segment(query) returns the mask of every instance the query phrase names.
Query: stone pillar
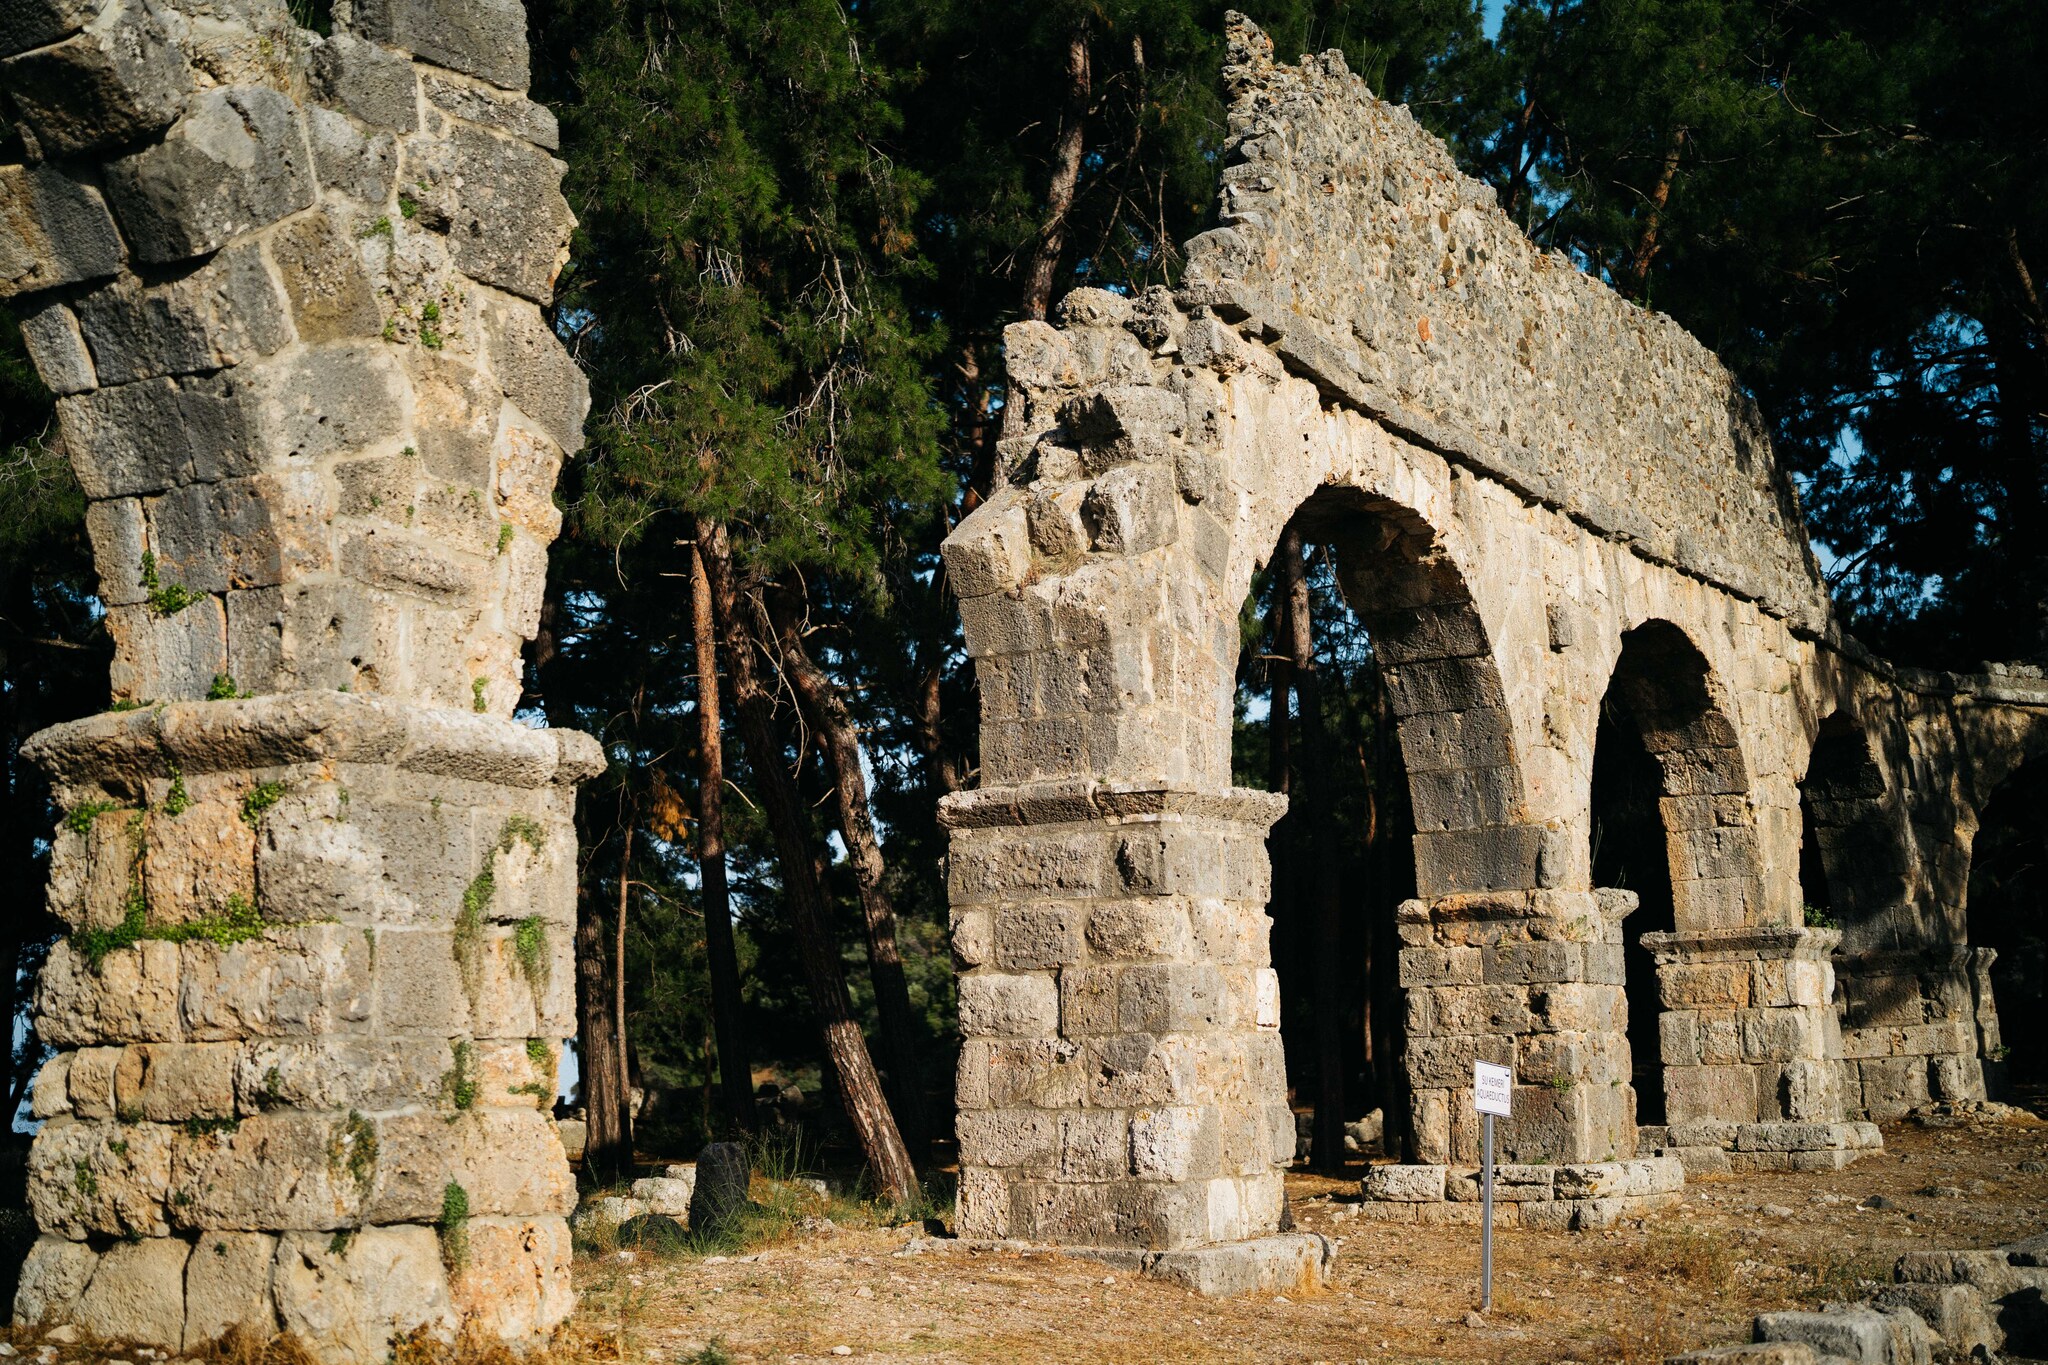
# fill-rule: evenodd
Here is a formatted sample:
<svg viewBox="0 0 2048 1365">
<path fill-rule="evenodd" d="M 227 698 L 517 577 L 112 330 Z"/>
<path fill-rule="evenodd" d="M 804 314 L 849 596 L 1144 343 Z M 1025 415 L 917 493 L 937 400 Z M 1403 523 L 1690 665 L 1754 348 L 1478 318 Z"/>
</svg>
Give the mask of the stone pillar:
<svg viewBox="0 0 2048 1365">
<path fill-rule="evenodd" d="M 1840 930 L 1781 927 L 1645 934 L 1641 940 L 1658 965 L 1667 1126 L 1647 1131 L 1646 1142 L 1679 1150 L 1690 1171 L 1840 1168 L 1879 1143 L 1874 1126 L 1844 1121 L 1842 1038 L 1833 1003 L 1834 979 L 1830 955 L 1840 940 Z"/>
<path fill-rule="evenodd" d="M 517 1345 L 539 1340 L 568 1314 L 570 1176 L 549 1114 L 559 1042 L 573 1031 L 574 784 L 603 764 L 592 740 L 515 723 L 521 643 L 537 629 L 556 470 L 579 443 L 588 387 L 542 317 L 570 231 L 551 115 L 528 100 L 524 9 L 505 0 L 354 0 L 327 38 L 294 27 L 281 2 L 0 4 L 0 65 L 32 162 L 0 168 L 0 295 L 13 299 L 83 491 L 115 655 L 116 711 L 37 735 L 26 751 L 51 772 L 64 814 L 52 847 L 50 905 L 75 931 L 54 949 L 36 995 L 40 1035 L 62 1050 L 37 1079 L 30 1201 L 43 1232 L 23 1275 L 15 1319 L 188 1351 L 234 1328 L 295 1333 L 324 1361 L 383 1360 L 391 1335 L 421 1327 L 450 1338 L 462 1322 Z"/>
<path fill-rule="evenodd" d="M 1285 797 L 1256 792 L 1203 793 L 1070 782 L 975 790 L 945 798 L 941 817 L 952 830 L 949 877 L 963 1044 L 959 1065 L 960 1231 L 965 1237 L 1060 1245 L 1163 1273 L 1209 1293 L 1287 1287 L 1320 1274 L 1319 1239 L 1275 1237 L 1285 1213 L 1282 1172 L 1295 1151 L 1279 1026 L 1278 986 L 1269 958 L 1267 829 L 1285 809 Z"/>
<path fill-rule="evenodd" d="M 1415 1161 L 1475 1167 L 1481 1159 L 1481 1129 L 1472 1098 L 1473 1062 L 1482 1060 L 1512 1067 L 1516 1083 L 1513 1118 L 1496 1126 L 1497 1160 L 1528 1165 L 1612 1162 L 1636 1155 L 1636 1131 L 1623 984 L 1622 921 L 1637 905 L 1633 892 L 1536 890 L 1453 896 L 1404 902 L 1399 910 L 1400 978 L 1406 999 L 1407 1069 Z"/>
<path fill-rule="evenodd" d="M 1845 1056 L 1846 1108 L 1870 1120 L 1894 1119 L 1929 1103 L 1968 1104 L 1986 1099 L 1986 1071 L 1980 1057 L 1994 1056 L 1998 1025 L 1987 987 L 1979 995 L 1977 955 L 1995 956 L 1994 950 L 1941 946 L 1835 955 L 1834 966 L 1838 989 L 1836 1003 Z M 1989 1046 L 1980 1043 L 1980 1033 L 1989 1037 Z"/>
</svg>

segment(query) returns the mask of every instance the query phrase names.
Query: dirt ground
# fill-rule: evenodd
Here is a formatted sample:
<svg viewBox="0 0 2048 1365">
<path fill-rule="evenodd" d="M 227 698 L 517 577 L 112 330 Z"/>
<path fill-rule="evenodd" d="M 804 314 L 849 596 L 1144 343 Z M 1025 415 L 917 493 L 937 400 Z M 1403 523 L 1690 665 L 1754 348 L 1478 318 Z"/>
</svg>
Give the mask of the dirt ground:
<svg viewBox="0 0 2048 1365">
<path fill-rule="evenodd" d="M 581 1332 L 616 1359 L 670 1362 L 729 1359 L 751 1363 L 870 1358 L 895 1362 L 1333 1362 L 1659 1362 L 1672 1352 L 1747 1339 L 1754 1313 L 1860 1295 L 1889 1280 L 1891 1261 L 1904 1250 L 1987 1248 L 2048 1229 L 2048 1166 L 2022 1173 L 2020 1163 L 2048 1163 L 2048 1124 L 2031 1120 L 1942 1128 L 1887 1125 L 1884 1150 L 1841 1172 L 1747 1176 L 1688 1184 L 1683 1205 L 1621 1229 L 1596 1233 L 1497 1232 L 1495 1306 L 1480 1325 L 1467 1325 L 1477 1301 L 1478 1229 L 1380 1225 L 1357 1217 L 1356 1182 L 1291 1176 L 1288 1189 L 1298 1225 L 1330 1236 L 1339 1248 L 1332 1286 L 1310 1297 L 1256 1296 L 1221 1302 L 1075 1258 L 978 1252 L 924 1237 L 918 1229 L 822 1230 L 747 1257 L 659 1261 L 629 1252 L 586 1258 L 578 1267 Z M 1879 1195 L 1890 1207 L 1862 1207 Z"/>
</svg>

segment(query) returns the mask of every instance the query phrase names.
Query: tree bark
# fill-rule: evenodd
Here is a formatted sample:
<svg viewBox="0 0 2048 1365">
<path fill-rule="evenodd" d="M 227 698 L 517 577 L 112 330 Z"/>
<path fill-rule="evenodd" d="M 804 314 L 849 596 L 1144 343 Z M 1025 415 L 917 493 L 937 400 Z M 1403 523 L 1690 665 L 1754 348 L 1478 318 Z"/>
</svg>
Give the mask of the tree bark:
<svg viewBox="0 0 2048 1365">
<path fill-rule="evenodd" d="M 920 676 L 916 695 L 915 732 L 920 751 L 925 761 L 931 784 L 941 796 L 961 790 L 961 778 L 958 765 L 945 748 L 942 725 L 941 692 L 944 674 L 942 665 L 933 665 Z"/>
<path fill-rule="evenodd" d="M 632 1081 L 631 1053 L 626 1006 L 625 963 L 632 856 L 637 812 L 629 790 L 626 799 L 627 811 L 619 876 L 611 973 L 613 989 L 614 1025 L 619 1048 L 620 1074 L 619 1089 L 623 1105 L 621 1124 L 625 1139 L 627 1160 L 631 1160 L 633 1113 L 631 1101 Z"/>
<path fill-rule="evenodd" d="M 1289 665 L 1300 706 L 1302 824 L 1299 831 L 1310 854 L 1303 862 L 1314 869 L 1311 905 L 1316 1074 L 1317 1083 L 1312 1160 L 1317 1170 L 1335 1174 L 1343 1170 L 1344 1077 L 1343 982 L 1338 880 L 1342 863 L 1329 816 L 1332 796 L 1321 706 L 1320 680 L 1313 651 L 1313 623 L 1300 534 L 1292 525 L 1282 535 L 1278 557 L 1287 606 Z"/>
<path fill-rule="evenodd" d="M 785 894 L 803 970 L 819 1016 L 824 1043 L 846 1110 L 882 1193 L 899 1203 L 911 1200 L 918 1192 L 918 1179 L 852 1010 L 822 891 L 813 869 L 811 841 L 806 837 L 807 816 L 787 767 L 771 696 L 762 685 L 752 653 L 753 643 L 739 614 L 738 592 L 722 524 L 699 522 L 693 535 L 702 553 L 712 601 L 727 648 L 727 659 L 741 735 L 776 845 Z"/>
<path fill-rule="evenodd" d="M 771 599 L 763 625 L 772 629 L 783 671 L 822 751 L 832 783 L 835 809 L 861 902 L 869 965 L 889 1074 L 888 1092 L 907 1145 L 913 1153 L 924 1154 L 929 1142 L 924 1113 L 922 1071 L 917 1055 L 916 1032 L 898 940 L 894 906 L 884 883 L 887 868 L 873 821 L 856 728 L 837 687 L 809 655 L 791 602 L 779 592 Z"/>
<path fill-rule="evenodd" d="M 587 1128 L 584 1168 L 600 1184 L 609 1184 L 627 1175 L 632 1161 L 626 1116 L 627 1100 L 623 1083 L 625 1069 L 620 1037 L 616 1033 L 609 976 L 607 971 L 603 917 L 591 895 L 580 895 L 576 942 L 581 1084 Z"/>
<path fill-rule="evenodd" d="M 1661 218 L 1668 203 L 1683 147 L 1687 137 L 1687 129 L 1680 125 L 1674 131 L 1667 149 L 1658 179 L 1649 196 L 1649 214 L 1632 257 L 1629 269 L 1630 293 L 1639 299 L 1644 294 L 1651 264 L 1660 247 Z"/>
<path fill-rule="evenodd" d="M 716 631 L 710 588 L 701 551 L 690 545 L 691 605 L 697 684 L 698 756 L 698 858 L 722 1102 L 728 1119 L 740 1132 L 753 1129 L 755 1118 L 749 1047 L 744 1025 L 742 991 L 732 924 L 722 809 L 724 777 Z"/>
<path fill-rule="evenodd" d="M 1048 313 L 1059 260 L 1064 247 L 1067 219 L 1074 201 L 1084 151 L 1086 120 L 1093 90 L 1087 28 L 1084 22 L 1069 35 L 1067 61 L 1067 87 L 1048 189 L 1046 219 L 1027 269 L 1021 312 L 1026 319 L 1044 320 Z"/>
</svg>

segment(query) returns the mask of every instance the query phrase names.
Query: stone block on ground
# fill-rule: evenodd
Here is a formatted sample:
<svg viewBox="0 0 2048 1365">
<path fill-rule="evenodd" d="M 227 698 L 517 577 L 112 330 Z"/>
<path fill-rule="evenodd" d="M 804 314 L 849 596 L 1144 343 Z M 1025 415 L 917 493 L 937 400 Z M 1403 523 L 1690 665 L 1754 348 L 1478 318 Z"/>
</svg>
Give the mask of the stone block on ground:
<svg viewBox="0 0 2048 1365">
<path fill-rule="evenodd" d="M 1832 1365 L 1835 1358 L 1818 1355 L 1813 1347 L 1803 1342 L 1769 1342 L 1707 1348 L 1667 1358 L 1664 1365 Z"/>
<path fill-rule="evenodd" d="M 668 1169 L 690 1171 L 688 1177 L 678 1178 L 673 1176 L 649 1177 L 634 1181 L 631 1190 L 632 1197 L 645 1203 L 650 1212 L 681 1218 L 688 1216 L 695 1185 L 695 1167 L 681 1166 Z"/>
<path fill-rule="evenodd" d="M 696 1176 L 689 1207 L 689 1227 L 699 1233 L 714 1233 L 730 1223 L 748 1204 L 751 1169 L 746 1148 L 737 1142 L 712 1143 L 699 1152 L 696 1163 Z"/>
<path fill-rule="evenodd" d="M 1857 1365 L 1930 1365 L 1931 1345 L 1926 1325 L 1911 1310 L 1900 1308 L 1888 1312 L 1860 1306 L 1821 1312 L 1788 1311 L 1762 1314 L 1755 1319 L 1754 1332 L 1757 1342 L 1804 1342 L 1820 1354 L 1836 1356 Z"/>
<path fill-rule="evenodd" d="M 1213 1298 L 1258 1292 L 1303 1295 L 1320 1290 L 1327 1281 L 1336 1252 L 1329 1241 L 1316 1233 L 1295 1233 L 1162 1253 L 1148 1260 L 1145 1273 Z"/>
</svg>

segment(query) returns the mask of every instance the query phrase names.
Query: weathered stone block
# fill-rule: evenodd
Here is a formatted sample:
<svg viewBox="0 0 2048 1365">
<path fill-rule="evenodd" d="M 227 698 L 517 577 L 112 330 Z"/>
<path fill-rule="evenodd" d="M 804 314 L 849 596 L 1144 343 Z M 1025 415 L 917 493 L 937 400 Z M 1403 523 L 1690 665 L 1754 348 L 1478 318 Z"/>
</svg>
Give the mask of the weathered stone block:
<svg viewBox="0 0 2048 1365">
<path fill-rule="evenodd" d="M 309 65 L 309 87 L 315 99 L 373 126 L 409 134 L 419 127 L 418 95 L 420 86 L 414 67 L 405 54 L 339 31 L 313 45 Z"/>
<path fill-rule="evenodd" d="M 252 243 L 221 252 L 197 270 L 166 283 L 145 285 L 129 276 L 83 297 L 77 304 L 83 335 L 92 348 L 101 381 L 111 386 L 159 376 L 209 372 L 277 351 L 293 338 L 282 298 L 256 247 Z"/>
<path fill-rule="evenodd" d="M 1096 479 L 1081 504 L 1080 515 L 1089 533 L 1091 548 L 1107 553 L 1139 554 L 1173 542 L 1178 533 L 1178 493 L 1172 469 L 1152 464 L 1114 468 Z"/>
<path fill-rule="evenodd" d="M 506 89 L 524 89 L 529 82 L 525 9 L 514 0 L 359 0 L 351 25 L 361 37 L 411 51 L 420 58 L 480 78 Z"/>
<path fill-rule="evenodd" d="M 139 1241 L 114 1244 L 104 1253 L 70 1317 L 81 1328 L 102 1340 L 132 1342 L 177 1350 L 182 1346 L 185 1317 L 185 1268 L 192 1251 L 189 1242 L 170 1237 L 146 1237 Z"/>
<path fill-rule="evenodd" d="M 55 944 L 37 982 L 37 1033 L 43 1041 L 61 1047 L 105 1042 L 181 1041 L 185 1033 L 178 1005 L 181 970 L 180 945 L 152 939 L 106 954 L 96 969 L 68 940 Z"/>
<path fill-rule="evenodd" d="M 1447 1168 L 1441 1165 L 1389 1165 L 1370 1166 L 1362 1184 L 1363 1197 L 1368 1200 L 1415 1203 L 1426 1202 L 1432 1203 L 1441 1202 L 1446 1198 Z"/>
<path fill-rule="evenodd" d="M 286 1232 L 280 1238 L 271 1282 L 281 1327 L 298 1338 L 323 1365 L 347 1365 L 385 1355 L 392 1339 L 424 1326 L 436 1340 L 452 1341 L 458 1324 L 436 1235 L 428 1226 L 366 1227 L 342 1239 L 323 1232 Z"/>
<path fill-rule="evenodd" d="M 185 54 L 156 12 L 138 0 L 113 0 L 85 29 L 59 42 L 0 62 L 0 84 L 6 85 L 14 105 L 48 156 L 72 156 L 144 138 L 174 122 L 194 84 Z"/>
<path fill-rule="evenodd" d="M 29 1204 L 42 1230 L 79 1241 L 89 1234 L 159 1238 L 169 1235 L 163 1206 L 171 1172 L 172 1131 L 156 1124 L 123 1124 L 108 1122 L 57 1122 L 47 1123 L 37 1135 L 29 1157 Z"/>
<path fill-rule="evenodd" d="M 369 208 L 380 210 L 390 202 L 397 185 L 399 153 L 396 135 L 389 132 L 365 132 L 345 115 L 315 105 L 303 111 L 314 172 L 321 187 L 338 191 Z M 372 235 L 382 235 L 382 230 L 372 223 Z"/>
<path fill-rule="evenodd" d="M 1039 973 L 1013 975 L 979 972 L 963 977 L 959 983 L 959 1008 L 962 1033 L 968 1037 L 985 1036 L 1034 1037 L 1050 1036 L 1059 1031 L 1060 991 L 1051 975 Z"/>
<path fill-rule="evenodd" d="M 98 190 L 51 166 L 0 165 L 0 298 L 111 275 L 120 269 L 123 255 L 120 237 Z"/>
<path fill-rule="evenodd" d="M 467 276 L 539 304 L 551 303 L 555 279 L 566 258 L 574 219 L 558 188 L 566 167 L 535 146 L 466 125 L 455 125 L 447 139 L 430 144 L 407 168 L 418 171 L 426 186 L 422 193 L 434 196 L 449 216 L 448 239 L 452 260 Z M 538 421 L 548 414 L 530 413 Z"/>
<path fill-rule="evenodd" d="M 377 335 L 383 321 L 354 242 L 341 230 L 330 213 L 321 212 L 300 216 L 273 233 L 268 248 L 276 264 L 300 339 L 311 344 Z"/>
<path fill-rule="evenodd" d="M 74 313 L 61 303 L 50 302 L 26 312 L 22 318 L 22 333 L 31 359 L 42 381 L 52 394 L 61 397 L 87 391 L 97 386 L 98 378 Z"/>
<path fill-rule="evenodd" d="M 369 1020 L 371 1000 L 370 948 L 359 929 L 326 923 L 269 929 L 264 937 L 223 947 L 203 940 L 183 944 L 180 1007 L 187 1037 L 195 1041 L 306 1035 L 350 1030 Z"/>
<path fill-rule="evenodd" d="M 1078 960 L 1081 954 L 1081 912 L 1077 907 L 1054 904 L 1028 904 L 998 908 L 994 916 L 995 964 L 1005 971 L 1021 972 L 1058 967 Z"/>
<path fill-rule="evenodd" d="M 19 0 L 0 11 L 0 57 L 55 43 L 91 23 L 104 7 L 106 0 Z"/>
<path fill-rule="evenodd" d="M 1932 1353 L 1926 1326 L 1909 1309 L 1898 1309 L 1889 1313 L 1858 1307 L 1818 1313 L 1792 1311 L 1761 1314 L 1754 1323 L 1757 1340 L 1804 1342 L 1820 1353 L 1870 1365 L 1927 1365 Z"/>
<path fill-rule="evenodd" d="M 263 87 L 226 87 L 204 91 L 192 98 L 183 117 L 159 143 L 108 165 L 108 191 L 136 258 L 155 263 L 179 261 L 216 250 L 241 234 L 311 205 L 315 194 L 312 160 L 296 108 L 285 94 Z"/>
<path fill-rule="evenodd" d="M 529 1217 L 548 1213 L 566 1217 L 575 1208 L 575 1189 L 551 1115 L 533 1110 L 475 1110 L 451 1123 L 443 1113 L 418 1113 L 387 1116 L 377 1121 L 378 1144 L 374 1186 L 363 1209 L 369 1222 L 434 1221 L 439 1217 L 447 1184 L 452 1181 L 464 1187 L 473 1213 Z"/>
<path fill-rule="evenodd" d="M 194 1243 L 185 1271 L 183 1349 L 188 1354 L 197 1352 L 238 1330 L 263 1338 L 276 1330 L 276 1310 L 270 1286 L 279 1238 L 264 1233 L 210 1232 L 201 1235 Z"/>
<path fill-rule="evenodd" d="M 13 1307 L 13 1321 L 19 1326 L 30 1329 L 70 1321 L 99 1261 L 99 1254 L 85 1243 L 45 1234 L 33 1244 L 20 1271 Z"/>
<path fill-rule="evenodd" d="M 571 1240 L 568 1225 L 558 1216 L 520 1219 L 485 1216 L 472 1218 L 467 1225 L 468 1258 L 452 1282 L 453 1306 L 463 1319 L 494 1339 L 514 1343 L 533 1343 L 546 1340 L 572 1313 L 577 1299 L 571 1286 Z"/>
<path fill-rule="evenodd" d="M 134 1044 L 121 1051 L 115 1075 L 116 1111 L 160 1123 L 181 1123 L 191 1120 L 222 1120 L 232 1118 L 236 1111 L 234 1075 L 240 1056 L 240 1046 L 231 1043 L 173 1044 Z"/>
<path fill-rule="evenodd" d="M 588 378 L 550 330 L 538 311 L 525 301 L 487 297 L 481 311 L 491 365 L 506 396 L 553 439 L 564 454 L 573 455 L 584 445 L 583 425 L 591 403 Z M 542 303 L 549 300 L 549 291 L 537 294 Z"/>
</svg>

